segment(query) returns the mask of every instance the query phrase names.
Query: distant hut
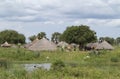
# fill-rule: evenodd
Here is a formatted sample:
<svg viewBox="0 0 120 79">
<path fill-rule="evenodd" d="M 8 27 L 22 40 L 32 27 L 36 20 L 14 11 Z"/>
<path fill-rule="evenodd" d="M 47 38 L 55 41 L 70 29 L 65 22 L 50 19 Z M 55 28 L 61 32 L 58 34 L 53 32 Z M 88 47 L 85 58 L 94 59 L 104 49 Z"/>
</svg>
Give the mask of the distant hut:
<svg viewBox="0 0 120 79">
<path fill-rule="evenodd" d="M 106 41 L 102 41 L 104 42 L 99 43 L 95 49 L 98 50 L 105 49 L 109 50 L 113 50 L 115 48 Z"/>
<path fill-rule="evenodd" d="M 6 41 L 5 43 L 1 44 L 1 47 L 9 47 L 13 46 Z"/>
<path fill-rule="evenodd" d="M 56 45 L 59 47 L 67 47 L 69 44 L 63 41 L 60 42 Z"/>
<path fill-rule="evenodd" d="M 95 49 L 98 45 L 100 43 L 97 42 L 95 43 L 88 43 L 85 48 L 87 50 Z"/>
<path fill-rule="evenodd" d="M 25 43 L 24 48 L 26 48 L 30 47 L 32 43 L 30 42 L 26 44 Z"/>
<path fill-rule="evenodd" d="M 28 48 L 33 44 L 38 41 L 40 40 L 37 38 L 31 42 L 28 43 L 24 45 L 24 48 Z"/>
<path fill-rule="evenodd" d="M 29 50 L 36 51 L 53 51 L 57 49 L 57 47 L 54 43 L 50 41 L 45 38 L 44 38 L 40 40 L 38 39 L 34 40 L 30 46 L 28 48 Z"/>
<path fill-rule="evenodd" d="M 62 41 L 58 43 L 57 46 L 58 47 L 63 51 L 67 48 L 69 44 L 63 41 Z"/>
<path fill-rule="evenodd" d="M 103 42 L 90 43 L 86 45 L 86 49 L 89 50 L 93 49 L 98 50 L 106 49 L 107 50 L 113 50 L 115 48 L 106 41 L 101 41 Z"/>
<path fill-rule="evenodd" d="M 79 50 L 79 45 L 74 43 L 69 44 L 71 45 L 73 50 L 76 51 L 78 48 Z"/>
</svg>

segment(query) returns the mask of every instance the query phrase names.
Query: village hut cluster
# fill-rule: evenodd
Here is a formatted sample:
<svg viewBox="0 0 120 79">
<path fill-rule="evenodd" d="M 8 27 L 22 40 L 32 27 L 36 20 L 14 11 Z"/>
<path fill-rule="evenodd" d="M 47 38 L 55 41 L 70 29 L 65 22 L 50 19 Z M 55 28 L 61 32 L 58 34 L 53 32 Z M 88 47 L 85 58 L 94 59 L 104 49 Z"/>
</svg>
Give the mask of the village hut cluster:
<svg viewBox="0 0 120 79">
<path fill-rule="evenodd" d="M 36 51 L 54 51 L 59 49 L 63 51 L 65 50 L 66 51 L 71 51 L 77 49 L 79 46 L 75 44 L 69 44 L 63 41 L 62 41 L 57 44 L 53 43 L 53 42 L 48 40 L 45 38 L 40 39 L 40 41 L 37 37 L 33 42 L 26 44 L 25 47 L 26 48 L 29 50 Z"/>
<path fill-rule="evenodd" d="M 52 43 L 54 42 L 47 40 L 49 39 L 43 38 L 39 40 L 37 37 L 35 40 L 30 43 L 25 44 L 24 47 L 25 48 L 32 51 L 54 51 L 58 49 L 59 49 L 63 51 L 77 51 L 75 50 L 79 49 L 79 45 L 75 44 L 76 43 L 69 44 L 63 41 L 59 42 L 58 44 Z M 102 49 L 108 50 L 112 50 L 115 48 L 106 41 L 99 41 L 101 42 L 89 43 L 85 46 L 85 50 L 104 50 Z M 15 47 L 14 44 L 10 44 L 6 41 L 5 43 L 1 44 L 1 47 L 8 47 L 6 48 L 11 47 Z"/>
</svg>

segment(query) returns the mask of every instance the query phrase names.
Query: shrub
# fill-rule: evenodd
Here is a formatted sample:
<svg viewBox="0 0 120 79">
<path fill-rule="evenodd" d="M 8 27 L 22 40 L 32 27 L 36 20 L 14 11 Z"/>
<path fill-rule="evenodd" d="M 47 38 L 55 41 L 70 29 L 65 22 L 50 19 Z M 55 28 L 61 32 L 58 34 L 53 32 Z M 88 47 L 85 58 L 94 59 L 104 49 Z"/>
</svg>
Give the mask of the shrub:
<svg viewBox="0 0 120 79">
<path fill-rule="evenodd" d="M 116 57 L 112 57 L 111 60 L 111 62 L 119 62 L 119 59 Z"/>
<path fill-rule="evenodd" d="M 88 72 L 84 70 L 77 68 L 70 68 L 72 69 L 67 69 L 69 70 L 68 75 L 74 77 L 78 77 L 83 78 L 84 76 L 88 76 Z"/>
<path fill-rule="evenodd" d="M 14 76 L 17 76 L 15 77 L 20 78 L 25 77 L 25 76 L 27 72 L 23 69 L 22 68 L 20 69 L 15 69 L 13 72 Z"/>
<path fill-rule="evenodd" d="M 36 58 L 40 57 L 40 53 L 38 52 L 34 52 L 34 58 Z"/>
<path fill-rule="evenodd" d="M 100 55 L 100 51 L 96 51 L 94 50 L 89 53 L 90 56 L 95 55 Z"/>
<path fill-rule="evenodd" d="M 55 70 L 62 70 L 65 66 L 64 62 L 60 60 L 56 60 L 56 61 L 52 63 L 52 69 Z"/>
<path fill-rule="evenodd" d="M 72 70 L 70 74 L 71 76 L 78 77 L 80 76 L 80 71 L 78 70 Z"/>
<path fill-rule="evenodd" d="M 7 60 L 5 59 L 0 59 L 0 67 L 8 68 L 9 64 Z"/>
</svg>

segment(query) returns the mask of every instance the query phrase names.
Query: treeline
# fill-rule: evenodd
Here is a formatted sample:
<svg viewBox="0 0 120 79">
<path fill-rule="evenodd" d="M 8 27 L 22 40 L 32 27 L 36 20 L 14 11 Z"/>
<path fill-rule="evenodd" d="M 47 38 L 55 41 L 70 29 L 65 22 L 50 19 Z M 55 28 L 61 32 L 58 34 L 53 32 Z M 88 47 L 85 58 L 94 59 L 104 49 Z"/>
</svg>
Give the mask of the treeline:
<svg viewBox="0 0 120 79">
<path fill-rule="evenodd" d="M 63 33 L 55 32 L 53 33 L 51 37 L 51 41 L 52 41 L 57 44 L 58 42 L 63 41 L 64 41 L 70 44 L 70 43 L 74 43 L 80 45 L 82 47 L 88 43 L 93 42 L 95 42 L 99 40 L 105 40 L 111 44 L 114 45 L 119 45 L 120 43 L 120 37 L 116 38 L 117 39 L 110 37 L 101 37 L 98 39 L 97 40 L 96 32 L 90 29 L 89 26 L 85 25 L 81 25 L 79 26 L 71 26 L 67 27 L 65 31 Z M 3 30 L 5 31 L 1 31 L 0 34 L 0 44 L 5 42 L 6 40 L 8 43 L 17 44 L 19 43 L 24 44 L 26 39 L 24 35 L 25 34 L 18 33 L 17 31 L 11 30 Z M 46 33 L 45 32 L 41 32 L 36 35 L 33 35 L 29 37 L 29 40 L 32 41 L 36 39 L 36 38 L 40 39 L 45 38 L 49 40 L 46 36 Z"/>
<path fill-rule="evenodd" d="M 115 38 L 111 37 L 100 37 L 99 40 L 105 40 L 112 45 L 120 45 L 120 37 Z"/>
<path fill-rule="evenodd" d="M 89 26 L 85 25 L 81 25 L 79 26 L 70 26 L 66 28 L 66 29 L 63 33 L 55 32 L 52 34 L 51 41 L 52 41 L 57 44 L 58 42 L 63 41 L 64 41 L 70 44 L 71 43 L 79 44 L 82 48 L 85 44 L 92 42 L 97 41 L 97 39 L 96 32 L 90 29 Z M 44 37 L 46 38 L 46 36 L 45 32 L 41 32 L 36 35 L 34 35 L 28 38 L 32 41 L 37 37 L 40 39 Z"/>
<path fill-rule="evenodd" d="M 71 26 L 67 27 L 65 31 L 63 33 L 55 32 L 53 33 L 51 37 L 51 41 L 52 41 L 57 44 L 58 42 L 63 41 L 64 41 L 70 44 L 71 43 L 73 43 L 78 44 L 82 47 L 88 43 L 93 42 L 95 42 L 101 40 L 105 40 L 112 45 L 119 45 L 120 43 L 120 37 L 115 38 L 109 37 L 103 37 L 97 38 L 96 33 L 96 32 L 90 29 L 89 26 L 85 25 L 81 25 L 79 26 Z M 33 35 L 29 37 L 29 41 L 30 40 L 32 41 L 38 37 L 40 39 L 44 37 L 44 38 L 48 38 L 46 37 L 46 33 L 45 32 L 41 32 L 36 35 Z"/>
<path fill-rule="evenodd" d="M 1 31 L 0 34 L 0 44 L 1 44 L 7 41 L 9 43 L 14 44 L 18 44 L 19 43 L 24 44 L 26 39 L 24 35 L 25 34 L 21 34 L 16 31 L 12 30 L 3 30 L 5 31 Z"/>
</svg>

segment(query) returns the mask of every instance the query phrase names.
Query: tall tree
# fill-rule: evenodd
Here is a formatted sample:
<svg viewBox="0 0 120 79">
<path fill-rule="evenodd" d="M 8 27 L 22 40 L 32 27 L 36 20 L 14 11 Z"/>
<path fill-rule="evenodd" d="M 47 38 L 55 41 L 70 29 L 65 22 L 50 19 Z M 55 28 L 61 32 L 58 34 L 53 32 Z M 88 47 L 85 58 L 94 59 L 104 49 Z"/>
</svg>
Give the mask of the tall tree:
<svg viewBox="0 0 120 79">
<path fill-rule="evenodd" d="M 99 40 L 103 41 L 104 40 L 113 45 L 114 43 L 115 45 L 115 39 L 111 37 L 100 37 Z"/>
<path fill-rule="evenodd" d="M 116 44 L 119 45 L 120 45 L 120 37 L 117 37 L 116 40 Z"/>
<path fill-rule="evenodd" d="M 57 32 L 54 32 L 52 35 L 51 40 L 55 43 L 57 44 L 60 40 L 61 33 Z"/>
<path fill-rule="evenodd" d="M 35 35 L 33 35 L 29 37 L 29 40 L 32 41 L 36 39 L 38 37 Z"/>
<path fill-rule="evenodd" d="M 46 33 L 45 32 L 42 32 L 38 33 L 37 38 L 38 36 L 38 39 L 46 38 Z"/>
<path fill-rule="evenodd" d="M 5 31 L 1 31 L 0 34 L 0 43 L 4 43 L 6 41 L 10 43 L 12 43 L 16 44 L 20 43 L 24 44 L 25 42 L 25 36 L 24 35 L 17 32 L 18 31 L 10 30 L 3 30 Z"/>
<path fill-rule="evenodd" d="M 79 26 L 75 26 L 67 27 L 67 28 L 63 33 L 61 36 L 61 38 L 62 40 L 67 42 L 70 43 L 74 43 L 79 44 L 81 48 L 87 43 L 89 43 L 97 40 L 96 33 L 97 32 L 95 32 L 88 27 L 90 26 L 85 25 L 81 25 Z"/>
<path fill-rule="evenodd" d="M 44 38 L 49 39 L 46 37 L 46 33 L 45 32 L 41 32 L 36 35 L 33 35 L 29 37 L 29 39 L 31 42 L 37 38 L 40 39 Z"/>
</svg>

